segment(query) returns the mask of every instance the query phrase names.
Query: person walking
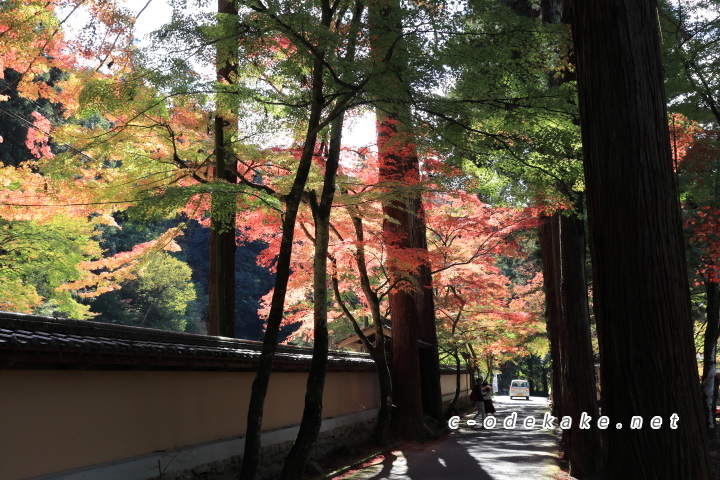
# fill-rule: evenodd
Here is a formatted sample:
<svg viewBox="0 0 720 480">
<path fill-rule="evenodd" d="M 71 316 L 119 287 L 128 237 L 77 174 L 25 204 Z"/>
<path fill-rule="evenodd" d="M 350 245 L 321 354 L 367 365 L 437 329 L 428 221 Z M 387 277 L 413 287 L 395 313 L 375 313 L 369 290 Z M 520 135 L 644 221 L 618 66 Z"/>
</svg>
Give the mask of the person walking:
<svg viewBox="0 0 720 480">
<path fill-rule="evenodd" d="M 494 407 L 492 399 L 493 393 L 493 388 L 487 382 L 483 382 L 480 388 L 482 403 L 483 401 L 483 410 L 486 415 L 495 415 L 496 411 Z"/>
<path fill-rule="evenodd" d="M 486 414 L 485 407 L 482 390 L 482 381 L 479 377 L 476 384 L 472 387 L 470 399 L 476 404 L 477 412 L 473 418 L 473 420 L 477 420 L 478 417 L 480 417 L 480 425 L 482 425 Z"/>
</svg>

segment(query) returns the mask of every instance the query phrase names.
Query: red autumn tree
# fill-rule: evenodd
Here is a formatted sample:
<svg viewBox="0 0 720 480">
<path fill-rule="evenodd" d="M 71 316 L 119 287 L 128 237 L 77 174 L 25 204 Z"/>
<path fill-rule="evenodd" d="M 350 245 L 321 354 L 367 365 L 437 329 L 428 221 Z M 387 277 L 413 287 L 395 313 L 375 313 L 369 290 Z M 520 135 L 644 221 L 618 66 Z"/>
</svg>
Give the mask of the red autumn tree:
<svg viewBox="0 0 720 480">
<path fill-rule="evenodd" d="M 720 206 L 717 187 L 717 166 L 720 159 L 720 145 L 718 141 L 718 132 L 702 128 L 682 115 L 674 114 L 670 120 L 670 142 L 680 186 L 684 226 L 687 241 L 688 263 L 692 284 L 703 289 L 705 309 L 705 320 L 702 352 L 703 356 L 702 393 L 707 428 L 712 437 L 716 434 L 715 407 L 717 341 L 720 333 L 720 237 L 717 232 L 720 227 Z"/>
</svg>

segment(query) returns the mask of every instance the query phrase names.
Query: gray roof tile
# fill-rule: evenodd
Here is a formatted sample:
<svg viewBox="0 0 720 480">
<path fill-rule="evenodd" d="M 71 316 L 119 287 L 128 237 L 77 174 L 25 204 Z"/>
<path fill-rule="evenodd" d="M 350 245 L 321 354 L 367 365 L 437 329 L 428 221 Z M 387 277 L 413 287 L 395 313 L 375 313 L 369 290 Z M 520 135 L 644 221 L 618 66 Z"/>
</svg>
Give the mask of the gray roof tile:
<svg viewBox="0 0 720 480">
<path fill-rule="evenodd" d="M 5 312 L 0 312 L 0 368 L 26 368 L 159 369 L 190 369 L 249 371 L 256 370 L 261 347 L 259 342 L 187 334 L 85 321 L 68 320 Z M 274 364 L 274 370 L 306 370 L 313 355 L 310 349 L 279 345 L 277 349 Z M 368 355 L 331 352 L 328 361 L 328 370 L 374 371 L 374 364 Z"/>
</svg>

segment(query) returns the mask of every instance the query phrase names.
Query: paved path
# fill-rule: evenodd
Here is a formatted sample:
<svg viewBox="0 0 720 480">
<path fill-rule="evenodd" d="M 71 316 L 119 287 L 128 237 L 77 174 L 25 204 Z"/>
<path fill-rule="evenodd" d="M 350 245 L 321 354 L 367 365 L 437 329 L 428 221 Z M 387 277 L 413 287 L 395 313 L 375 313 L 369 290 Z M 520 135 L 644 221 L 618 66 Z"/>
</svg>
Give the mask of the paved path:
<svg viewBox="0 0 720 480">
<path fill-rule="evenodd" d="M 391 452 L 380 462 L 335 478 L 346 480 L 493 480 L 550 480 L 559 470 L 555 461 L 557 449 L 556 440 L 550 431 L 541 429 L 543 417 L 548 407 L 546 399 L 533 397 L 530 401 L 499 396 L 494 398 L 497 414 L 498 426 L 492 429 L 467 426 L 467 420 L 472 419 L 472 414 L 461 417 L 459 427 L 441 440 L 421 445 L 414 445 Z M 513 413 L 517 412 L 517 426 L 513 429 L 503 429 L 502 422 Z M 525 429 L 522 422 L 529 416 L 535 418 L 536 424 L 534 428 Z"/>
</svg>

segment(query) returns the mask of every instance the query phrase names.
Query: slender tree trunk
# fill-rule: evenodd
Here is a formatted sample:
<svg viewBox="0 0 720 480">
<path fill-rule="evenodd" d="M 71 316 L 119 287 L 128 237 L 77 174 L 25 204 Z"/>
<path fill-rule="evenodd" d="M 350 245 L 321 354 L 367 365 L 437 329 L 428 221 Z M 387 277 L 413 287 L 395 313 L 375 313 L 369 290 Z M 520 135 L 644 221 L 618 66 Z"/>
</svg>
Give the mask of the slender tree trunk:
<svg viewBox="0 0 720 480">
<path fill-rule="evenodd" d="M 265 398 L 267 393 L 273 361 L 276 349 L 280 324 L 283 317 L 285 300 L 289 276 L 295 225 L 297 214 L 312 163 L 317 139 L 317 128 L 320 123 L 324 100 L 323 95 L 323 56 L 315 59 L 313 67 L 311 103 L 306 135 L 303 149 L 291 191 L 286 200 L 286 207 L 283 221 L 281 243 L 276 266 L 275 284 L 256 376 L 253 382 L 247 420 L 247 426 L 241 476 L 242 480 L 254 480 L 257 472 L 261 444 L 260 440 Z"/>
<path fill-rule="evenodd" d="M 700 399 L 697 394 L 697 372 L 693 343 L 689 292 L 677 189 L 671 156 L 660 52 L 656 2 L 652 0 L 595 2 L 572 0 L 569 4 L 576 56 L 593 272 L 594 304 L 601 356 L 602 412 L 611 421 L 606 431 L 607 478 L 709 479 L 707 442 Z M 629 429 L 633 415 L 645 420 L 641 429 Z M 663 421 L 658 430 L 650 427 L 653 418 Z"/>
<path fill-rule="evenodd" d="M 387 343 L 385 337 L 379 298 L 371 286 L 368 273 L 364 244 L 364 234 L 361 216 L 351 215 L 358 244 L 355 257 L 358 268 L 363 294 L 369 303 L 375 334 L 375 343 L 367 346 L 373 357 L 377 368 L 380 390 L 380 404 L 374 436 L 375 443 L 380 446 L 387 445 L 392 417 L 393 393 L 393 387 L 390 369 L 387 358 Z"/>
<path fill-rule="evenodd" d="M 704 339 L 703 360 L 702 393 L 706 427 L 711 438 L 716 436 L 715 415 L 715 407 L 716 403 L 715 386 L 716 374 L 717 370 L 716 359 L 718 336 L 720 332 L 720 285 L 716 282 L 706 279 L 704 283 L 706 291 L 706 327 Z"/>
<path fill-rule="evenodd" d="M 455 379 L 455 388 L 454 395 L 452 399 L 445 412 L 445 417 L 449 418 L 454 415 L 457 411 L 457 404 L 459 400 L 461 393 L 461 375 L 462 373 L 460 356 L 459 356 L 457 351 L 453 351 L 452 355 L 455 361 L 456 372 Z"/>
<path fill-rule="evenodd" d="M 388 444 L 392 417 L 392 394 L 393 390 L 390 369 L 387 359 L 386 352 L 386 343 L 383 337 L 380 344 L 376 342 L 375 347 L 372 352 L 373 359 L 375 360 L 378 375 L 380 390 L 380 405 L 376 425 L 374 432 L 374 443 L 379 446 L 384 446 Z M 376 339 L 378 336 L 378 330 L 376 329 Z"/>
<path fill-rule="evenodd" d="M 369 280 L 364 247 L 364 233 L 361 218 L 354 207 L 348 206 L 356 234 L 357 241 L 355 256 L 362 289 L 369 306 L 373 323 L 376 343 L 372 344 L 363 331 L 367 324 L 367 317 L 363 316 L 363 328 L 343 301 L 336 270 L 332 276 L 332 283 L 336 299 L 346 317 L 350 320 L 352 327 L 372 357 L 376 365 L 380 389 L 380 404 L 374 436 L 375 443 L 380 446 L 387 445 L 392 411 L 392 384 L 389 366 L 386 353 L 386 345 L 379 298 L 372 288 Z"/>
<path fill-rule="evenodd" d="M 219 192 L 212 195 L 212 212 L 209 253 L 210 257 L 208 291 L 209 295 L 207 321 L 208 334 L 235 338 L 235 262 L 236 250 L 235 217 L 236 208 L 234 195 Z M 232 170 L 236 170 L 233 155 L 232 137 L 237 128 L 237 104 L 236 95 L 231 94 L 218 94 L 216 112 L 214 123 L 215 147 L 215 157 L 214 180 L 235 183 L 236 178 Z M 230 29 L 226 40 L 218 41 L 216 57 L 218 81 L 229 86 L 235 83 L 234 79 L 238 63 L 237 8 L 233 0 L 218 0 L 218 20 L 226 23 Z"/>
<path fill-rule="evenodd" d="M 318 205 L 314 190 L 309 194 L 315 229 L 314 241 L 315 255 L 313 270 L 313 303 L 314 309 L 313 354 L 307 382 L 304 411 L 297 436 L 288 454 L 283 468 L 282 480 L 302 479 L 304 470 L 318 436 L 322 422 L 323 396 L 328 359 L 329 340 L 327 324 L 328 310 L 328 285 L 327 262 L 329 255 L 330 218 L 336 187 L 335 179 L 337 174 L 342 144 L 343 125 L 345 116 L 343 111 L 331 123 L 329 148 L 326 161 L 323 188 Z M 362 2 L 357 2 L 353 19 L 346 60 L 352 61 L 355 54 L 355 35 L 364 8 Z M 329 2 L 322 1 L 322 24 L 329 28 L 332 12 Z M 333 277 L 333 284 L 338 294 L 336 277 Z"/>
<path fill-rule="evenodd" d="M 332 122 L 330 144 L 327 159 L 322 193 L 319 204 L 315 204 L 315 194 L 311 195 L 311 205 L 315 227 L 314 247 L 315 253 L 313 270 L 314 324 L 313 354 L 307 384 L 304 411 L 299 431 L 286 459 L 281 478 L 285 480 L 300 479 L 302 475 L 321 427 L 324 385 L 327 367 L 329 342 L 327 323 L 328 296 L 327 279 L 327 263 L 329 248 L 330 216 L 335 192 L 335 178 L 337 173 L 341 148 L 344 115 L 340 115 Z"/>
<path fill-rule="evenodd" d="M 375 342 L 375 348 L 373 348 L 372 354 L 378 374 L 378 378 L 380 385 L 380 407 L 378 411 L 378 416 L 373 437 L 376 446 L 384 446 L 388 444 L 390 433 L 390 423 L 392 420 L 392 410 L 393 394 L 392 377 L 390 374 L 390 366 L 387 360 L 385 339 Z M 378 338 L 378 331 L 376 328 L 374 337 Z"/>
</svg>

